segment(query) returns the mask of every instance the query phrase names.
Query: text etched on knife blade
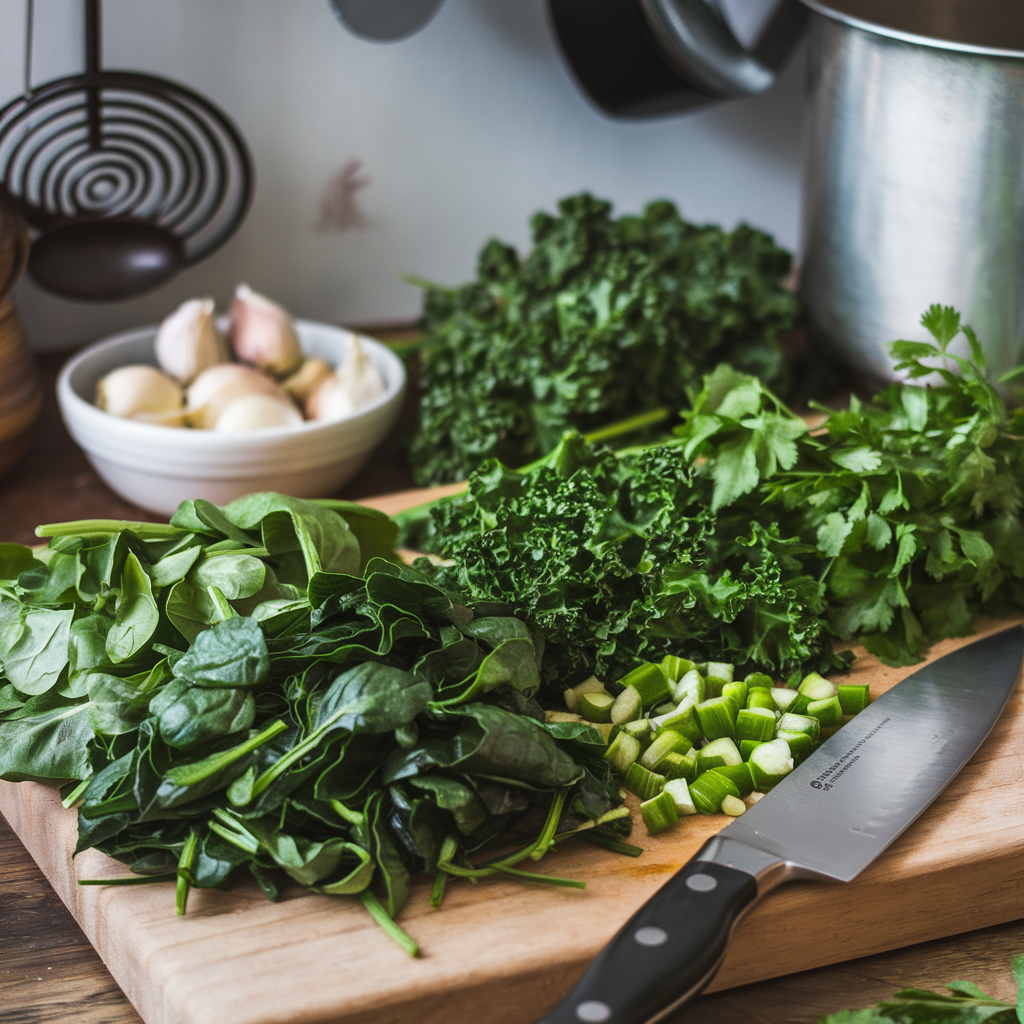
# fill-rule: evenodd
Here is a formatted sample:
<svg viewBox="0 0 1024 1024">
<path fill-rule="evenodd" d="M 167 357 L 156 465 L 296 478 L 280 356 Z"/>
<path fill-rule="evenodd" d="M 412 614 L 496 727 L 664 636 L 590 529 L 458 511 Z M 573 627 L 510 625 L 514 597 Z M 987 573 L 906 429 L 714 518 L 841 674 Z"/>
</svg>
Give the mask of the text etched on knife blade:
<svg viewBox="0 0 1024 1024">
<path fill-rule="evenodd" d="M 860 748 L 889 722 L 890 718 L 886 717 L 878 725 L 862 738 L 827 769 L 809 783 L 812 788 L 827 791 L 831 789 L 838 779 L 856 763 L 861 757 L 855 752 Z"/>
</svg>

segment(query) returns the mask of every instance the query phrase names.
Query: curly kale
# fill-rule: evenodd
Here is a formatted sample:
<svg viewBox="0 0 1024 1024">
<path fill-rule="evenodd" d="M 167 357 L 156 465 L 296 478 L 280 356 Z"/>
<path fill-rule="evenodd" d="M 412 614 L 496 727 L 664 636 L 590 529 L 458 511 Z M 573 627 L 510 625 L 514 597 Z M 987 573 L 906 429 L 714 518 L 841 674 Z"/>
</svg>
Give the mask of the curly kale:
<svg viewBox="0 0 1024 1024">
<path fill-rule="evenodd" d="M 612 205 L 584 193 L 561 200 L 556 217 L 540 212 L 532 219 L 533 249 L 522 260 L 512 248 L 494 239 L 480 252 L 477 279 L 453 290 L 429 286 L 425 298 L 421 424 L 410 449 L 417 480 L 422 484 L 464 479 L 489 457 L 514 466 L 524 465 L 552 451 L 566 429 L 588 430 L 661 406 L 675 411 L 688 404 L 687 391 L 721 360 L 756 376 L 785 396 L 790 387 L 779 338 L 798 321 L 799 303 L 781 284 L 791 269 L 791 257 L 766 234 L 743 224 L 731 232 L 686 222 L 669 201 L 651 202 L 640 216 L 611 217 Z"/>
</svg>

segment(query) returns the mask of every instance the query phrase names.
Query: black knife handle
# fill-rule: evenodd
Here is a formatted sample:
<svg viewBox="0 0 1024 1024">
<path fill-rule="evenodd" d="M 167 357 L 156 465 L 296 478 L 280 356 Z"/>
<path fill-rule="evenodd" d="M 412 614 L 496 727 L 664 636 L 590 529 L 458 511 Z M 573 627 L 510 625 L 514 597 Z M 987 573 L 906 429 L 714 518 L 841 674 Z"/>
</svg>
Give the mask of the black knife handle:
<svg viewBox="0 0 1024 1024">
<path fill-rule="evenodd" d="M 700 991 L 711 979 L 722 961 L 733 926 L 758 895 L 758 882 L 752 874 L 722 864 L 692 860 L 667 882 L 627 923 L 601 952 L 573 990 L 539 1024 L 645 1024 L 680 1001 Z"/>
</svg>

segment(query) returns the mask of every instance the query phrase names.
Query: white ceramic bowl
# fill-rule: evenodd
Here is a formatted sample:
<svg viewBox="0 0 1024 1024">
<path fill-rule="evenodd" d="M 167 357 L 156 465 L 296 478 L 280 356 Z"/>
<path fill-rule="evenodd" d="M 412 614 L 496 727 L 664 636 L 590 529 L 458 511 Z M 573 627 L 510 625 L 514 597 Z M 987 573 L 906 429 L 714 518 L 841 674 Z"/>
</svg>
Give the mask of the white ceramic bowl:
<svg viewBox="0 0 1024 1024">
<path fill-rule="evenodd" d="M 97 381 L 120 365 L 143 363 L 157 366 L 154 351 L 156 325 L 119 334 L 86 347 L 64 366 L 57 383 L 58 402 L 67 428 L 103 480 L 124 499 L 153 512 L 170 515 L 182 500 L 202 497 L 220 506 L 250 492 L 274 490 L 298 497 L 323 497 L 332 495 L 363 468 L 373 449 L 385 439 L 400 415 L 406 377 L 402 361 L 384 345 L 360 334 L 360 340 L 387 384 L 384 395 L 348 418 L 233 434 L 205 430 L 172 428 L 115 417 L 94 406 Z M 304 352 L 337 366 L 347 358 L 352 332 L 332 325 L 299 320 L 295 323 Z"/>
</svg>

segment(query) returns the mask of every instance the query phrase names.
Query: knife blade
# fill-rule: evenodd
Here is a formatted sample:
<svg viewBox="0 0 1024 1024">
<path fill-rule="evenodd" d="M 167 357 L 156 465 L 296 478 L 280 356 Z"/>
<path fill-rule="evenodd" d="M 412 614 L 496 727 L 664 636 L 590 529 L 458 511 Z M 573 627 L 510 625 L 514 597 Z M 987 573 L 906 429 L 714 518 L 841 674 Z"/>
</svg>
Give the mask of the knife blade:
<svg viewBox="0 0 1024 1024">
<path fill-rule="evenodd" d="M 699 993 L 710 981 L 721 964 L 734 926 L 757 902 L 778 885 L 797 879 L 851 881 L 920 816 L 977 750 L 998 719 L 1016 685 L 1024 655 L 1024 627 L 1016 626 L 962 647 L 911 674 L 873 702 L 823 744 L 767 795 L 705 844 L 697 854 L 635 913 L 593 962 L 575 988 L 540 1024 L 650 1024 Z"/>
</svg>

